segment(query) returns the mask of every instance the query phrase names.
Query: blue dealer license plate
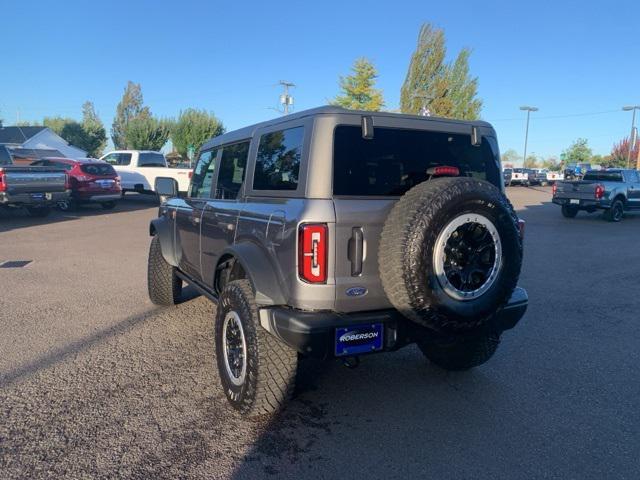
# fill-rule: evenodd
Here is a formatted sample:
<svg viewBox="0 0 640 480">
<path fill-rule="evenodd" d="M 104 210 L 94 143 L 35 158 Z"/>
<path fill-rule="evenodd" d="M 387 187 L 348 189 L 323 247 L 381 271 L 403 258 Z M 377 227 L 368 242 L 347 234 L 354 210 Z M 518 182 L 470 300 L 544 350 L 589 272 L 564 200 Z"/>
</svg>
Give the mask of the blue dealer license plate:
<svg viewBox="0 0 640 480">
<path fill-rule="evenodd" d="M 367 324 L 348 327 L 344 327 L 336 328 L 335 335 L 335 356 L 356 355 L 381 350 L 383 346 L 383 324 L 378 323 L 376 324 Z"/>
</svg>

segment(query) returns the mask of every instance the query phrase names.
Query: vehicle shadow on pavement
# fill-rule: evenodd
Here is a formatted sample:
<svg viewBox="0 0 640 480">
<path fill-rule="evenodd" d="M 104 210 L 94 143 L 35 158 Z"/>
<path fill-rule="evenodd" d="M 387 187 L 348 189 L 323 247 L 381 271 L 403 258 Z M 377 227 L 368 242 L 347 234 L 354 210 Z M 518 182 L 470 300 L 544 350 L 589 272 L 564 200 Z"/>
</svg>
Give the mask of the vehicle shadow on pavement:
<svg viewBox="0 0 640 480">
<path fill-rule="evenodd" d="M 118 201 L 116 207 L 112 210 L 105 210 L 99 205 L 82 205 L 73 211 L 67 212 L 63 212 L 53 207 L 50 215 L 41 218 L 29 216 L 24 209 L 0 209 L 0 233 L 17 229 L 69 221 L 77 220 L 85 217 L 115 215 L 121 213 L 130 212 L 152 208 L 157 208 L 158 204 L 154 196 L 149 195 L 129 194 L 123 199 Z"/>
</svg>

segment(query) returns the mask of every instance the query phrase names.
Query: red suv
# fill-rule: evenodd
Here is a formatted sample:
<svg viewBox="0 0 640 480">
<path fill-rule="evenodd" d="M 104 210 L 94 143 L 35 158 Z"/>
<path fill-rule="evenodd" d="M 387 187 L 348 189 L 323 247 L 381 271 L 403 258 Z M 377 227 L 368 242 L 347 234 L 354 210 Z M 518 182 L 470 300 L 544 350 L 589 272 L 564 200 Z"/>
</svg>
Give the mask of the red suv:
<svg viewBox="0 0 640 480">
<path fill-rule="evenodd" d="M 120 183 L 120 178 L 112 166 L 104 161 L 90 158 L 76 159 L 49 157 L 33 162 L 31 165 L 57 167 L 64 169 L 68 175 L 71 192 L 69 199 L 59 202 L 58 207 L 64 211 L 70 210 L 83 203 L 99 203 L 105 209 L 113 209 L 116 205 L 116 201 L 121 198 L 122 189 Z"/>
</svg>

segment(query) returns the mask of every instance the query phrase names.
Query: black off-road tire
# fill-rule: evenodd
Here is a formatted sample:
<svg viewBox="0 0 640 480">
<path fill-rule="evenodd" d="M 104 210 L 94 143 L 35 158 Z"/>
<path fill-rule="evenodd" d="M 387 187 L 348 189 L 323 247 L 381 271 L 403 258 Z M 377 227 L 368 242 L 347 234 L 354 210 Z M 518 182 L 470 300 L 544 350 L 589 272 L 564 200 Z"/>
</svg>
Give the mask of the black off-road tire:
<svg viewBox="0 0 640 480">
<path fill-rule="evenodd" d="M 106 202 L 102 202 L 101 205 L 103 209 L 107 210 L 111 210 L 115 208 L 116 206 L 116 202 L 114 201 L 110 201 Z"/>
<path fill-rule="evenodd" d="M 493 356 L 497 349 L 500 342 L 500 334 L 492 333 L 475 336 L 452 338 L 448 340 L 436 341 L 423 341 L 418 343 L 418 346 L 424 355 L 434 364 L 446 370 L 453 371 L 460 371 L 467 370 L 485 363 Z"/>
<path fill-rule="evenodd" d="M 568 218 L 574 218 L 576 217 L 578 213 L 578 208 L 567 205 L 562 205 L 561 210 L 563 217 Z"/>
<path fill-rule="evenodd" d="M 427 181 L 412 188 L 398 201 L 389 214 L 383 229 L 379 251 L 379 271 L 385 292 L 392 305 L 409 319 L 423 326 L 442 332 L 448 332 L 473 329 L 484 323 L 499 309 L 507 303 L 517 284 L 521 268 L 522 256 L 522 243 L 518 227 L 518 219 L 509 201 L 501 191 L 489 182 L 465 177 L 461 178 L 442 178 Z M 474 299 L 457 300 L 445 292 L 434 272 L 434 249 L 439 235 L 451 220 L 466 213 L 482 215 L 491 221 L 498 232 L 502 246 L 501 266 L 490 286 L 482 295 Z"/>
<path fill-rule="evenodd" d="M 158 236 L 153 236 L 150 246 L 148 261 L 148 294 L 150 299 L 154 304 L 162 306 L 169 306 L 174 305 L 179 302 L 182 290 L 182 281 L 176 274 L 176 268 L 166 262 L 162 254 L 160 242 Z"/>
<path fill-rule="evenodd" d="M 52 209 L 48 206 L 44 206 L 34 207 L 30 206 L 26 208 L 28 215 L 35 218 L 42 218 L 46 217 L 50 214 L 51 210 Z"/>
<path fill-rule="evenodd" d="M 216 359 L 222 387 L 228 400 L 232 407 L 249 417 L 274 413 L 281 409 L 291 397 L 294 391 L 298 357 L 297 352 L 263 329 L 260 325 L 255 296 L 249 281 L 243 279 L 233 281 L 227 284 L 221 294 L 216 313 L 215 330 Z M 243 382 L 239 386 L 233 383 L 227 371 L 224 357 L 225 339 L 223 333 L 225 317 L 231 311 L 236 312 L 241 322 L 246 342 L 246 374 Z"/>
<path fill-rule="evenodd" d="M 604 214 L 604 218 L 608 221 L 613 222 L 619 222 L 623 219 L 624 213 L 624 205 L 623 201 L 618 198 L 614 200 L 609 209 L 605 210 Z"/>
</svg>

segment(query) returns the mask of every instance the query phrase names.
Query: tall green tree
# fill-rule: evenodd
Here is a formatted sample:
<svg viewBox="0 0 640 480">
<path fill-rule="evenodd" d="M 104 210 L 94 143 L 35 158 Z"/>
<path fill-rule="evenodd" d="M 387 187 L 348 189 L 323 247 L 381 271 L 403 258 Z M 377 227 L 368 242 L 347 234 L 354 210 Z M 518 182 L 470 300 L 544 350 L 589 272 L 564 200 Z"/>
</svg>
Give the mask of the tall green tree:
<svg viewBox="0 0 640 480">
<path fill-rule="evenodd" d="M 118 149 L 127 148 L 126 137 L 126 131 L 128 123 L 133 119 L 144 118 L 149 118 L 151 115 L 149 108 L 143 105 L 143 97 L 140 84 L 129 81 L 124 91 L 122 99 L 117 105 L 116 114 L 112 126 L 111 135 L 114 146 Z"/>
<path fill-rule="evenodd" d="M 104 127 L 104 125 L 98 116 L 92 102 L 86 101 L 82 106 L 82 128 L 84 129 L 86 138 L 84 147 L 82 147 L 90 157 L 99 157 L 102 153 L 107 145 L 107 132 Z"/>
<path fill-rule="evenodd" d="M 191 145 L 196 152 L 209 139 L 224 133 L 224 127 L 222 123 L 215 115 L 204 110 L 199 110 L 192 108 L 181 111 L 171 131 L 171 139 L 174 147 L 181 156 L 185 157 Z"/>
<path fill-rule="evenodd" d="M 342 94 L 335 97 L 331 104 L 349 109 L 375 111 L 379 111 L 384 105 L 383 95 L 381 90 L 374 88 L 378 74 L 377 70 L 372 62 L 363 57 L 356 59 L 352 67 L 352 74 L 344 77 L 340 77 L 340 87 Z"/>
<path fill-rule="evenodd" d="M 578 138 L 572 145 L 561 153 L 561 159 L 563 164 L 566 165 L 571 163 L 590 162 L 593 155 L 592 149 L 588 145 L 587 139 L 582 138 Z"/>
<path fill-rule="evenodd" d="M 429 23 L 422 25 L 418 37 L 417 46 L 411 58 L 407 74 L 401 90 L 400 106 L 403 113 L 421 114 L 425 108 L 433 115 L 470 120 L 479 118 L 482 102 L 477 96 L 478 78 L 470 76 L 468 63 L 471 51 L 463 48 L 452 65 L 446 62 L 446 42 L 443 30 L 435 28 Z"/>
<path fill-rule="evenodd" d="M 76 122 L 74 119 L 58 116 L 53 117 L 44 117 L 43 122 L 43 126 L 48 127 L 57 134 L 61 136 L 62 132 L 66 125 Z"/>
<path fill-rule="evenodd" d="M 513 149 L 509 149 L 502 153 L 501 157 L 501 161 L 503 166 L 508 165 L 513 167 L 519 162 L 521 158 L 517 152 Z"/>
<path fill-rule="evenodd" d="M 168 120 L 160 120 L 150 116 L 141 116 L 130 119 L 127 124 L 124 134 L 124 143 L 128 148 L 138 150 L 159 150 L 167 143 L 171 131 L 172 123 Z"/>
</svg>

